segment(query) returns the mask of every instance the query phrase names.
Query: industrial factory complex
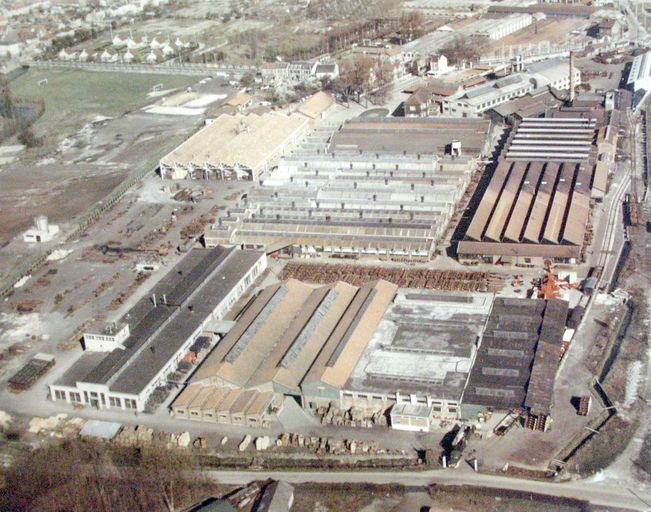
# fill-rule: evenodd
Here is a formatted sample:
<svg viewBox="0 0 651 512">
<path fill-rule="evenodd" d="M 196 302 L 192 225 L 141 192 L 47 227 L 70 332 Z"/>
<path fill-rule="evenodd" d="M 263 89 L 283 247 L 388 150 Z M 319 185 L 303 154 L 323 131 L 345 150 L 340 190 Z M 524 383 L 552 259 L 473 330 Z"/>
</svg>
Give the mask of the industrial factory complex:
<svg viewBox="0 0 651 512">
<path fill-rule="evenodd" d="M 471 418 L 486 410 L 530 409 L 533 414 L 550 415 L 553 377 L 560 359 L 567 309 L 567 302 L 519 299 L 506 301 L 484 293 L 434 292 L 430 290 L 401 289 L 383 280 L 359 287 L 340 282 L 320 288 L 292 279 L 263 289 L 193 375 L 186 388 L 171 405 L 175 416 L 196 421 L 254 426 L 270 426 L 272 412 L 281 408 L 285 396 L 295 397 L 308 411 L 335 405 L 339 410 L 357 409 L 364 418 L 389 415 L 392 428 L 427 432 L 435 418 Z M 550 352 L 543 343 L 551 344 L 555 351 Z"/>
<path fill-rule="evenodd" d="M 33 510 L 45 502 L 60 510 L 157 510 L 323 511 L 464 509 L 517 510 L 648 509 L 651 503 L 651 397 L 649 335 L 651 200 L 648 189 L 651 157 L 651 14 L 635 2 L 560 0 L 374 0 L 227 2 L 223 0 L 67 2 L 7 0 L 0 103 L 0 269 L 0 459 L 5 493 L 0 493 L 0 510 Z M 13 49 L 13 39 L 28 37 L 22 47 Z M 268 473 L 288 482 L 263 480 Z"/>
<path fill-rule="evenodd" d="M 491 179 L 463 239 L 457 248 L 460 261 L 481 260 L 494 263 L 541 264 L 546 260 L 576 264 L 583 259 L 587 242 L 586 238 L 591 216 L 591 205 L 603 197 L 607 188 L 609 165 L 613 163 L 617 139 L 617 127 L 604 121 L 605 113 L 599 104 L 595 107 L 564 109 L 552 109 L 547 117 L 524 118 L 515 125 L 498 160 Z"/>
<path fill-rule="evenodd" d="M 85 330 L 85 354 L 49 388 L 52 399 L 107 409 L 149 410 L 172 394 L 171 413 L 178 419 L 268 429 L 290 397 L 313 415 L 325 410 L 354 411 L 357 418 L 403 430 L 428 432 L 436 420 L 471 420 L 489 411 L 520 410 L 531 428 L 545 430 L 551 425 L 554 379 L 563 351 L 569 304 L 551 295 L 547 299 L 503 298 L 489 292 L 427 290 L 427 282 L 406 289 L 381 278 L 353 285 L 340 279 L 321 286 L 291 278 L 262 284 L 259 279 L 267 265 L 267 257 L 364 257 L 424 263 L 433 258 L 471 182 L 482 192 L 456 250 L 459 261 L 535 266 L 548 262 L 575 264 L 583 259 L 593 204 L 604 197 L 617 143 L 617 129 L 603 96 L 574 95 L 581 76 L 567 61 L 551 60 L 443 100 L 444 109 L 470 108 L 474 115 L 424 118 L 356 118 L 337 124 L 316 122 L 332 104 L 332 97 L 320 92 L 303 103 L 303 112 L 221 115 L 161 160 L 162 178 L 254 181 L 245 193 L 207 225 L 203 234 L 204 249 L 193 249 L 143 298 L 116 322 L 97 324 Z M 507 108 L 543 94 L 545 99 L 528 100 L 538 112 L 536 117 L 512 117 Z M 554 91 L 569 87 L 573 103 L 565 106 Z M 496 148 L 497 161 L 485 167 Z M 498 116 L 479 118 L 488 109 Z M 245 303 L 230 309 L 246 293 Z"/>
<path fill-rule="evenodd" d="M 333 133 L 330 128 L 322 128 L 312 138 L 324 137 L 328 141 L 319 145 L 308 140 L 282 162 L 263 184 L 252 191 L 205 233 L 205 245 L 236 244 L 249 248 L 264 248 L 269 252 L 283 249 L 296 254 L 361 254 L 426 260 L 430 258 L 473 174 L 480 167 L 479 160 L 491 151 L 491 126 L 489 121 L 450 119 L 394 119 L 350 120 Z"/>
</svg>

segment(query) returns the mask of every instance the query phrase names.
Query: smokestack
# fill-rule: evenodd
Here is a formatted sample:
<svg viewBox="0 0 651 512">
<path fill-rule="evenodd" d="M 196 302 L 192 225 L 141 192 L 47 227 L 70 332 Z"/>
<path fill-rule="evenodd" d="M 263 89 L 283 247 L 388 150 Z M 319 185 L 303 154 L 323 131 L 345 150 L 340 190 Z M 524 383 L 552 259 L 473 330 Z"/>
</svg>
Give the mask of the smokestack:
<svg viewBox="0 0 651 512">
<path fill-rule="evenodd" d="M 156 295 L 154 294 L 152 294 L 152 299 L 154 307 L 157 307 Z"/>
<path fill-rule="evenodd" d="M 574 52 L 570 51 L 569 56 L 569 84 L 570 88 L 569 95 L 569 101 L 571 105 L 574 101 L 575 95 L 575 85 L 574 74 L 573 57 L 573 53 Z"/>
<path fill-rule="evenodd" d="M 166 294 L 163 294 L 162 298 L 163 300 L 163 302 L 166 306 L 167 304 Z"/>
</svg>

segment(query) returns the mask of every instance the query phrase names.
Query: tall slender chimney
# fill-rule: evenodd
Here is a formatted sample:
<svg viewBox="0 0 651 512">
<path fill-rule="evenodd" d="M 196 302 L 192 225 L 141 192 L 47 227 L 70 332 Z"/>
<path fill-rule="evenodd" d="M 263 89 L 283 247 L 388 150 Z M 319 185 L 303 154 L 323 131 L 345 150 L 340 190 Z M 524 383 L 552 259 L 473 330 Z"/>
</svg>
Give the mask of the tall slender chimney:
<svg viewBox="0 0 651 512">
<path fill-rule="evenodd" d="M 569 90 L 569 103 L 573 103 L 575 96 L 575 83 L 574 74 L 573 57 L 573 53 L 574 52 L 570 51 L 569 56 Z"/>
</svg>

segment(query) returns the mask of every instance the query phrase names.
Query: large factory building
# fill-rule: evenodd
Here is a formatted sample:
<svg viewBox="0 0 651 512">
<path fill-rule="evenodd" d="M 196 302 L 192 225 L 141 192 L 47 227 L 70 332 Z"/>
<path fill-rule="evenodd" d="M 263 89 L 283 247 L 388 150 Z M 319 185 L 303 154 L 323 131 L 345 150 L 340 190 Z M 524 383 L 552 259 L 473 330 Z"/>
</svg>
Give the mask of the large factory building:
<svg viewBox="0 0 651 512">
<path fill-rule="evenodd" d="M 267 264 L 266 256 L 262 252 L 221 247 L 213 249 L 193 249 L 155 285 L 149 294 L 141 300 L 117 322 L 93 327 L 84 336 L 86 352 L 59 379 L 49 386 L 52 399 L 87 405 L 100 409 L 114 409 L 143 411 L 155 388 L 167 386 L 167 379 L 200 335 L 212 336 L 213 325 L 220 320 L 265 269 Z"/>
<path fill-rule="evenodd" d="M 239 244 L 268 251 L 283 250 L 300 255 L 336 254 L 343 255 L 371 255 L 385 258 L 426 260 L 430 258 L 473 174 L 480 166 L 481 157 L 489 153 L 490 123 L 484 120 L 383 118 L 350 120 L 333 133 L 327 145 L 317 145 L 308 141 L 284 160 L 264 183 L 252 191 L 204 234 L 207 247 L 222 243 Z"/>
<path fill-rule="evenodd" d="M 458 256 L 461 261 L 480 261 L 531 265 L 542 264 L 546 260 L 570 263 L 578 263 L 583 255 L 586 231 L 589 222 L 593 183 L 601 183 L 604 167 L 595 166 L 597 153 L 596 138 L 598 128 L 596 119 L 581 117 L 524 118 L 511 135 L 462 241 L 458 244 Z"/>
</svg>

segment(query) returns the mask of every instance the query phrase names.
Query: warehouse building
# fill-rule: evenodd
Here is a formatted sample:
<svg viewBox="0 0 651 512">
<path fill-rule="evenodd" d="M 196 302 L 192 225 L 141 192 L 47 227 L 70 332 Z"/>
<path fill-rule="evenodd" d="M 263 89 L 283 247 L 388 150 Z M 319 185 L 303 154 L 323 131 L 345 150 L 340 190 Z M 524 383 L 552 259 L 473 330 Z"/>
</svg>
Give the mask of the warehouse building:
<svg viewBox="0 0 651 512">
<path fill-rule="evenodd" d="M 162 178 L 179 179 L 208 179 L 212 178 L 228 180 L 258 180 L 264 177 L 278 162 L 281 157 L 289 152 L 307 131 L 309 121 L 307 117 L 297 114 L 286 115 L 272 112 L 260 114 L 248 114 L 222 115 L 206 126 L 160 160 L 160 173 Z"/>
<path fill-rule="evenodd" d="M 473 30 L 470 34 L 472 38 L 487 40 L 499 40 L 532 24 L 533 22 L 533 15 L 525 13 L 514 13 L 501 18 L 487 18 L 473 24 Z"/>
<path fill-rule="evenodd" d="M 484 411 L 522 411 L 528 414 L 527 425 L 537 430 L 545 430 L 549 427 L 553 404 L 553 392 L 556 375 L 563 352 L 563 337 L 568 311 L 568 303 L 559 299 L 544 300 L 528 299 L 496 298 L 485 328 L 475 363 L 471 371 L 462 400 L 462 416 L 469 419 Z"/>
<path fill-rule="evenodd" d="M 570 88 L 570 65 L 568 60 L 558 59 L 552 59 L 535 63 L 529 64 L 526 71 L 518 72 L 496 80 L 474 87 L 463 89 L 443 100 L 442 105 L 442 110 L 445 115 L 456 117 L 482 117 L 484 113 L 514 99 L 527 95 L 537 96 L 545 92 L 556 90 L 566 90 Z M 581 82 L 581 74 L 578 68 L 574 67 L 572 71 L 574 78 L 574 85 L 578 86 Z"/>
<path fill-rule="evenodd" d="M 92 328 L 85 335 L 86 351 L 59 380 L 49 386 L 51 399 L 103 409 L 122 409 L 134 411 L 143 411 L 148 400 L 156 388 L 167 385 L 167 377 L 176 370 L 179 362 L 201 334 L 212 336 L 215 321 L 220 320 L 267 266 L 266 256 L 261 252 L 220 247 L 213 249 L 193 249 L 156 284 L 148 295 L 137 302 L 135 306 L 116 323 Z"/>
<path fill-rule="evenodd" d="M 633 93 L 633 99 L 634 107 L 642 103 L 642 101 L 647 94 L 651 89 L 651 51 L 649 51 L 640 55 L 636 56 L 633 60 L 627 80 L 627 86 Z"/>
<path fill-rule="evenodd" d="M 491 309 L 493 294 L 437 292 L 428 290 L 401 289 L 384 315 L 346 384 L 341 400 L 343 408 L 356 407 L 373 410 L 390 410 L 391 426 L 396 429 L 427 432 L 434 418 L 459 418 L 462 394 L 479 345 L 484 325 Z"/>
<path fill-rule="evenodd" d="M 395 295 L 396 287 L 388 282 L 380 281 L 361 287 L 357 287 L 341 282 L 316 288 L 292 279 L 267 287 L 253 301 L 192 377 L 191 382 L 171 406 L 175 416 L 199 421 L 268 426 L 271 409 L 280 408 L 285 394 L 303 400 L 303 387 L 312 396 L 309 400 L 327 402 L 339 399 L 341 390 L 379 321 Z"/>
<path fill-rule="evenodd" d="M 493 294 L 434 292 L 430 290 L 400 290 L 394 285 L 382 280 L 358 287 L 341 282 L 326 286 L 316 287 L 291 279 L 263 289 L 194 374 L 189 385 L 172 404 L 173 415 L 191 420 L 264 427 L 270 426 L 272 413 L 280 408 L 285 397 L 293 397 L 311 412 L 333 405 L 340 410 L 357 409 L 362 416 L 390 415 L 393 428 L 427 432 L 435 418 L 457 418 L 460 414 L 460 401 L 493 300 Z"/>
<path fill-rule="evenodd" d="M 252 248 L 265 248 L 268 254 L 282 249 L 296 255 L 372 255 L 376 257 L 425 260 L 429 259 L 472 175 L 479 166 L 480 157 L 489 153 L 490 122 L 481 120 L 432 119 L 391 119 L 371 120 L 362 119 L 347 122 L 332 134 L 332 128 L 319 128 L 258 187 L 254 189 L 214 225 L 206 230 L 204 239 L 207 247 L 222 243 L 237 244 Z"/>
<path fill-rule="evenodd" d="M 460 261 L 483 261 L 487 262 L 531 265 L 542 264 L 546 260 L 575 263 L 581 259 L 585 235 L 590 216 L 591 196 L 596 150 L 595 141 L 597 125 L 595 119 L 570 117 L 525 118 L 516 128 L 509 138 L 486 190 L 474 214 L 463 240 L 459 242 L 457 250 Z"/>
</svg>

